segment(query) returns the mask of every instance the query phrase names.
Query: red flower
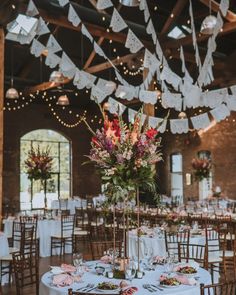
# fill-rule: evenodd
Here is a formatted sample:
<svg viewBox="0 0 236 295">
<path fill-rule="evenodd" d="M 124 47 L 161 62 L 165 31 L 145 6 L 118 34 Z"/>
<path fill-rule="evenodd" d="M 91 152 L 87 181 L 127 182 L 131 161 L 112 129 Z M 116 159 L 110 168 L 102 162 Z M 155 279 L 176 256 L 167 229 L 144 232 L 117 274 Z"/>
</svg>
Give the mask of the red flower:
<svg viewBox="0 0 236 295">
<path fill-rule="evenodd" d="M 156 130 L 157 129 L 151 128 L 146 131 L 146 135 L 149 139 L 153 139 L 158 133 L 158 131 Z"/>
<path fill-rule="evenodd" d="M 96 147 L 100 147 L 100 145 L 96 137 L 92 137 L 92 143 L 94 143 Z"/>
</svg>

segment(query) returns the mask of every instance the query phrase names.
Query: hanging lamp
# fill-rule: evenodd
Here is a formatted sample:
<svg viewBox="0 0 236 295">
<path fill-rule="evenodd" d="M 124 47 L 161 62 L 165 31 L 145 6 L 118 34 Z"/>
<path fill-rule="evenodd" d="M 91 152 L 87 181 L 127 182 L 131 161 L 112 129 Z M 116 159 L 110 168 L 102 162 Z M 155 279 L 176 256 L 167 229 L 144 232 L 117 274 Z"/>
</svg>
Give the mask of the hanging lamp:
<svg viewBox="0 0 236 295">
<path fill-rule="evenodd" d="M 214 31 L 217 24 L 217 18 L 213 15 L 211 15 L 211 0 L 209 0 L 209 3 L 210 15 L 205 18 L 202 23 L 200 31 L 203 34 L 208 35 L 212 35 Z"/>
<path fill-rule="evenodd" d="M 120 2 L 121 4 L 126 6 L 133 7 L 138 6 L 140 1 L 136 0 L 120 0 Z"/>
<path fill-rule="evenodd" d="M 13 46 L 11 49 L 11 82 L 10 87 L 6 92 L 5 97 L 8 99 L 17 99 L 19 98 L 19 94 L 17 90 L 13 87 L 14 83 L 13 72 L 13 62 L 14 64 L 13 56 L 14 58 L 13 53 Z"/>
<path fill-rule="evenodd" d="M 70 103 L 67 95 L 66 94 L 62 94 L 64 95 L 59 96 L 57 103 L 58 105 L 63 106 L 68 106 Z"/>
</svg>

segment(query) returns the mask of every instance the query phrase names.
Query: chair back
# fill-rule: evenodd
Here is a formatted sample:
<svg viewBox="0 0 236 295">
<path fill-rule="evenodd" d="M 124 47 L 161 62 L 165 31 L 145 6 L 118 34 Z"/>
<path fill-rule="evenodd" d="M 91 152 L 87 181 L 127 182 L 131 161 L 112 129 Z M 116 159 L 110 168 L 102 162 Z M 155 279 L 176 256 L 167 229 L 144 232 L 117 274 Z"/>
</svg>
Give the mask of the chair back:
<svg viewBox="0 0 236 295">
<path fill-rule="evenodd" d="M 36 294 L 38 295 L 39 293 L 39 270 L 38 257 L 37 253 L 32 252 L 28 253 L 24 253 L 16 252 L 17 253 L 13 253 L 13 267 L 15 276 L 16 292 L 17 295 L 25 294 L 23 290 L 25 288 L 24 287 L 28 286 L 35 285 L 36 289 Z"/>
<path fill-rule="evenodd" d="M 190 232 L 189 230 L 184 230 L 186 231 L 173 233 L 165 231 L 165 239 L 166 251 L 170 253 L 172 253 L 178 255 L 178 243 L 189 244 Z"/>
<path fill-rule="evenodd" d="M 72 236 L 74 233 L 75 220 L 75 216 L 73 215 L 62 215 L 61 218 L 61 237 L 72 237 Z"/>
<path fill-rule="evenodd" d="M 235 295 L 236 293 L 236 281 L 231 281 L 233 282 L 227 282 L 215 284 L 208 285 L 200 284 L 200 295 Z"/>
<path fill-rule="evenodd" d="M 208 252 L 207 243 L 206 245 L 192 244 L 178 243 L 178 256 L 179 262 L 184 262 L 195 261 L 199 263 L 202 267 L 207 268 L 208 266 Z"/>
<path fill-rule="evenodd" d="M 113 241 L 91 241 L 90 243 L 92 256 L 92 260 L 97 260 L 101 258 L 109 249 L 113 250 L 114 246 L 114 245 Z M 116 241 L 116 249 L 118 252 L 118 256 L 121 256 L 122 252 L 122 242 L 120 241 Z"/>
</svg>

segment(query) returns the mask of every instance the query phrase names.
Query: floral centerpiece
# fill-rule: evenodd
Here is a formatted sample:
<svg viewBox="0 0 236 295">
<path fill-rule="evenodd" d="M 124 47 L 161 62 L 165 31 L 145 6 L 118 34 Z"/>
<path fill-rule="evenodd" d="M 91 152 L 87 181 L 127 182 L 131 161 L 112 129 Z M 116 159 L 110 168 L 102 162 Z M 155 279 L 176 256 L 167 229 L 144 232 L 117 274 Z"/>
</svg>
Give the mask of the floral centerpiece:
<svg viewBox="0 0 236 295">
<path fill-rule="evenodd" d="M 212 165 L 211 160 L 206 158 L 202 159 L 194 158 L 192 161 L 192 167 L 194 170 L 194 175 L 196 180 L 201 181 L 205 178 L 209 178 Z"/>
<path fill-rule="evenodd" d="M 50 152 L 49 148 L 46 148 L 46 150 L 40 150 L 39 145 L 35 150 L 33 146 L 30 151 L 28 153 L 28 157 L 25 161 L 25 166 L 27 170 L 26 173 L 28 174 L 28 178 L 31 180 L 46 180 L 50 178 L 51 178 L 51 173 L 52 169 L 53 159 L 49 154 Z"/>
<path fill-rule="evenodd" d="M 146 127 L 142 128 L 140 113 L 135 118 L 134 123 L 129 125 L 124 122 L 122 118 L 115 117 L 113 120 L 109 120 L 107 116 L 104 117 L 104 125 L 101 129 L 94 132 L 90 129 L 93 134 L 91 145 L 90 155 L 88 157 L 95 165 L 101 177 L 102 184 L 104 184 L 105 190 L 105 194 L 116 202 L 117 201 L 123 201 L 125 196 L 133 196 L 137 187 L 141 187 L 150 191 L 156 191 L 155 180 L 155 170 L 153 166 L 162 159 L 159 151 L 160 145 L 160 138 L 156 129 Z"/>
<path fill-rule="evenodd" d="M 53 159 L 50 155 L 50 150 L 48 147 L 44 150 L 40 150 L 39 145 L 35 150 L 33 146 L 28 153 L 28 157 L 25 161 L 26 172 L 28 175 L 28 177 L 31 181 L 36 180 L 41 180 L 44 186 L 44 196 L 45 208 L 47 207 L 46 188 L 47 180 L 51 178 Z"/>
</svg>

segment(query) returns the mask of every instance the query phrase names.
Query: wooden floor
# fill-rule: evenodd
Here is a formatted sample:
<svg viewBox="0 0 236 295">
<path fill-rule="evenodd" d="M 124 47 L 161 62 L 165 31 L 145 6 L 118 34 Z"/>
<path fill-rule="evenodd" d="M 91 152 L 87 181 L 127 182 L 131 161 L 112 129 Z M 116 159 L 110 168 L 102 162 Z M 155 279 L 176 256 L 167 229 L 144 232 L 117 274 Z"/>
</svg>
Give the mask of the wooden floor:
<svg viewBox="0 0 236 295">
<path fill-rule="evenodd" d="M 54 266 L 58 266 L 62 263 L 72 263 L 72 256 L 70 255 L 66 255 L 61 257 L 59 256 L 55 256 L 43 258 L 40 258 L 39 268 L 40 276 L 41 277 L 45 272 L 49 271 L 50 267 L 50 265 Z M 16 293 L 16 288 L 14 284 L 10 285 L 12 286 L 6 285 L 2 286 L 2 291 L 0 288 L 0 294 L 3 295 L 15 295 Z M 82 252 L 85 260 L 89 260 L 91 259 L 91 255 L 88 251 L 89 247 L 85 244 L 81 246 L 81 249 L 79 249 L 79 252 Z M 35 295 L 36 293 L 35 288 L 34 286 L 28 288 L 24 290 L 24 295 Z"/>
</svg>

